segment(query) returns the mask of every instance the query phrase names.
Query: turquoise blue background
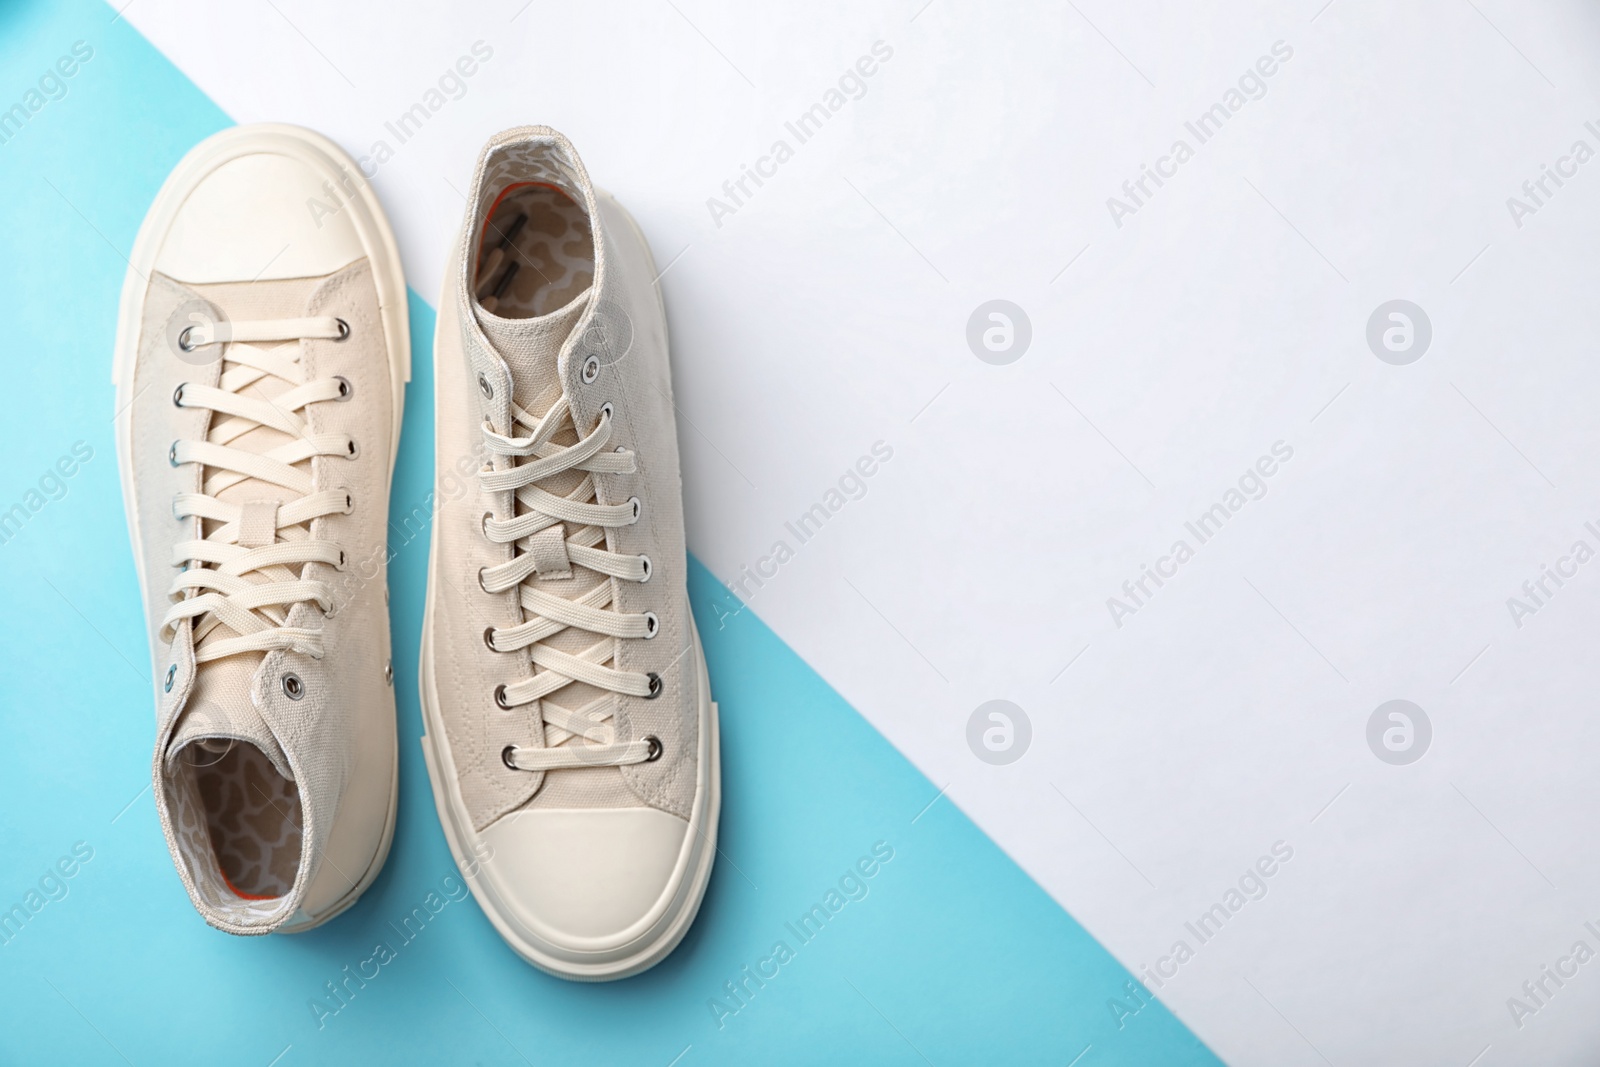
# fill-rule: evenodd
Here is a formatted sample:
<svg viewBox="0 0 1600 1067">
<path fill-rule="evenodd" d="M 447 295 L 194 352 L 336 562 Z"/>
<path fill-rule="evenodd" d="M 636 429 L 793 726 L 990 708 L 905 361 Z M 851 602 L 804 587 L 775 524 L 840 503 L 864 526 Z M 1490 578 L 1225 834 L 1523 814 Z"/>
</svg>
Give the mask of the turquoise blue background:
<svg viewBox="0 0 1600 1067">
<path fill-rule="evenodd" d="M 0 110 L 11 105 L 80 39 L 95 55 L 0 151 L 5 253 L 0 259 L 5 415 L 0 421 L 0 512 L 20 501 L 77 441 L 94 453 L 0 550 L 5 649 L 0 668 L 0 910 L 22 901 L 51 866 L 83 841 L 94 855 L 0 952 L 0 1062 L 305 1064 L 366 1061 L 476 1063 L 938 1063 L 1214 1064 L 1213 1055 L 1157 1002 L 1118 1023 L 1108 1001 L 1127 998 L 1128 973 L 959 812 L 919 773 L 753 614 L 743 610 L 719 628 L 713 606 L 731 595 L 691 559 L 691 590 L 722 715 L 724 798 L 720 859 L 698 922 L 671 958 L 643 976 L 602 986 L 570 984 L 533 971 L 503 945 L 471 899 L 450 905 L 321 1028 L 309 1004 L 362 959 L 454 869 L 435 817 L 420 749 L 415 683 L 427 540 L 396 541 L 391 573 L 402 776 L 397 836 L 386 870 L 347 915 L 305 936 L 238 939 L 211 930 L 193 913 L 167 858 L 147 786 L 154 721 L 145 632 L 117 483 L 110 362 L 124 258 L 154 193 L 184 151 L 231 120 L 108 6 L 73 2 L 0 5 Z M 785 930 L 880 840 L 895 850 L 862 900 L 849 904 L 721 1029 L 707 1002 L 790 933 Z M 432 469 L 431 307 L 411 294 L 415 362 L 391 512 L 405 516 L 428 495 Z"/>
</svg>

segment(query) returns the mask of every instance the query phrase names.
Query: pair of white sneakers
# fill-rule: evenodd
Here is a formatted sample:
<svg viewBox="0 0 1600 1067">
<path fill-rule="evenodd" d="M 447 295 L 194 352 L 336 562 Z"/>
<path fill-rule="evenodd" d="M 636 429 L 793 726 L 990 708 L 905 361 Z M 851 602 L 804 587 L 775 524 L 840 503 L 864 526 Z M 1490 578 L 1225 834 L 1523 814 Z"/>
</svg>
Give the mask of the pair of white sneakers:
<svg viewBox="0 0 1600 1067">
<path fill-rule="evenodd" d="M 519 127 L 492 138 L 478 160 L 462 232 L 449 255 L 435 338 L 436 489 L 400 511 L 431 518 L 431 553 L 419 676 L 426 760 L 447 842 L 485 913 L 516 952 L 545 971 L 582 981 L 626 977 L 659 962 L 687 932 L 709 881 L 719 814 L 718 722 L 687 597 L 681 490 L 664 314 L 650 250 L 631 216 L 592 183 L 568 139 L 545 127 Z M 115 362 L 118 452 L 126 510 L 151 636 L 157 719 L 153 793 L 170 852 L 193 904 L 210 925 L 238 935 L 309 930 L 351 906 L 381 870 L 395 829 L 398 766 L 387 582 L 390 493 L 410 364 L 406 287 L 393 235 L 357 165 L 327 139 L 293 126 L 235 127 L 196 146 L 167 179 L 139 232 L 122 296 Z"/>
</svg>

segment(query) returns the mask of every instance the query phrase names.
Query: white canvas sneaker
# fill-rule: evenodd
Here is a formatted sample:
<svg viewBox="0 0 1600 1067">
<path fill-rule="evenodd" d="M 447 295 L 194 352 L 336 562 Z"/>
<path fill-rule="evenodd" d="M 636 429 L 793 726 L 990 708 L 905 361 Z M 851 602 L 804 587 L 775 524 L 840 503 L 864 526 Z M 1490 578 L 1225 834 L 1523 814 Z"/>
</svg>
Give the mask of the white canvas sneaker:
<svg viewBox="0 0 1600 1067">
<path fill-rule="evenodd" d="M 114 369 L 117 441 L 125 507 L 150 630 L 157 717 L 153 792 L 169 849 L 193 904 L 210 925 L 237 935 L 308 929 L 347 909 L 376 876 L 392 841 L 396 794 L 396 730 L 385 573 L 388 496 L 410 359 L 405 287 L 393 235 L 354 163 L 329 141 L 294 126 L 258 125 L 225 130 L 191 150 L 165 183 L 138 233 L 122 295 Z"/>
<path fill-rule="evenodd" d="M 445 834 L 489 919 L 520 956 L 555 975 L 578 980 L 618 979 L 653 966 L 679 942 L 696 914 L 711 872 L 719 807 L 717 720 L 687 597 L 681 490 L 664 314 L 649 248 L 633 221 L 614 200 L 594 188 L 568 139 L 545 127 L 522 127 L 494 136 L 480 156 L 463 232 L 448 263 L 436 334 L 437 498 L 420 675 L 427 761 Z"/>
</svg>

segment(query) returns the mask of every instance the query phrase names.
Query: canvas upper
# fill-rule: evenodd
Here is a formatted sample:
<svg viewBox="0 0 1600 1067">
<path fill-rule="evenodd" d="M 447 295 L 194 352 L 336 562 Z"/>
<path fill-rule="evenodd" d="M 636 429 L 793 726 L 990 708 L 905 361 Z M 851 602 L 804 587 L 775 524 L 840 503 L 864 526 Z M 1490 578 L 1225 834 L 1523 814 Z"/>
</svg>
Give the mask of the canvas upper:
<svg viewBox="0 0 1600 1067">
<path fill-rule="evenodd" d="M 162 188 L 139 234 L 124 289 L 115 366 L 119 458 L 129 525 L 150 631 L 157 723 L 152 783 L 161 824 L 183 885 L 206 922 L 235 934 L 259 934 L 314 926 L 352 904 L 380 868 L 394 828 L 396 749 L 385 566 L 387 503 L 409 354 L 402 278 L 392 238 L 370 191 L 352 181 L 356 168 L 331 142 L 290 126 L 245 126 L 210 137 L 185 157 Z"/>
</svg>

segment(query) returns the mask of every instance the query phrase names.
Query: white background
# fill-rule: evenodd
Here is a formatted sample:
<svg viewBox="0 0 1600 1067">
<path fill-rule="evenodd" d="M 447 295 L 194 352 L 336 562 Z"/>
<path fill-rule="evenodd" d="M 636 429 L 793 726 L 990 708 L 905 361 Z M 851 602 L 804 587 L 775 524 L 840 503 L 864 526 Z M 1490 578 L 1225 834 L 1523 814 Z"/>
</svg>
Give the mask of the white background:
<svg viewBox="0 0 1600 1067">
<path fill-rule="evenodd" d="M 894 456 L 751 600 L 760 615 L 1133 971 L 1152 964 L 1278 840 L 1294 855 L 1159 994 L 1222 1057 L 1238 1064 L 1592 1063 L 1600 1044 L 1600 961 L 1590 962 L 1518 1029 L 1505 1002 L 1600 922 L 1595 715 L 1600 561 L 1591 562 L 1518 629 L 1505 602 L 1600 520 L 1593 247 L 1600 225 L 1600 159 L 1586 165 L 1518 228 L 1505 202 L 1600 120 L 1600 14 L 1576 2 L 1312 0 L 1290 4 L 794 3 L 768 7 L 686 0 L 575 4 L 178 4 L 136 0 L 124 14 L 237 121 L 296 121 L 325 131 L 358 156 L 383 139 L 396 151 L 374 180 L 397 228 L 411 285 L 432 302 L 478 146 L 494 130 L 531 121 L 572 136 L 596 179 L 630 207 L 656 248 L 672 325 L 691 549 L 725 580 L 754 563 L 880 439 Z M 1277 440 L 1294 456 L 1144 608 L 1115 627 L 1105 601 L 1156 559 Z M 878 40 L 894 51 L 853 100 L 719 228 L 705 202 L 759 157 Z M 1294 55 L 1136 214 L 1115 225 L 1105 201 L 1158 156 L 1280 40 Z M 1367 317 L 1395 297 L 1425 308 L 1434 338 L 1420 362 L 1392 367 L 1366 347 Z M 1434 739 L 1419 763 L 1391 767 L 1367 748 L 1368 716 L 1396 697 L 1426 709 Z M 1015 364 L 988 366 L 966 346 L 968 315 L 994 297 L 1026 309 L 1034 340 Z M 1025 708 L 1034 737 L 1020 762 L 990 767 L 967 747 L 967 717 L 996 697 Z M 494 56 L 403 146 L 385 129 L 481 39 Z"/>
</svg>

